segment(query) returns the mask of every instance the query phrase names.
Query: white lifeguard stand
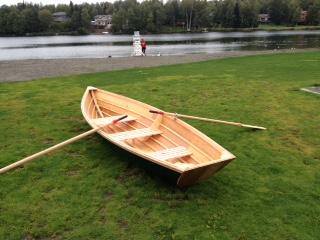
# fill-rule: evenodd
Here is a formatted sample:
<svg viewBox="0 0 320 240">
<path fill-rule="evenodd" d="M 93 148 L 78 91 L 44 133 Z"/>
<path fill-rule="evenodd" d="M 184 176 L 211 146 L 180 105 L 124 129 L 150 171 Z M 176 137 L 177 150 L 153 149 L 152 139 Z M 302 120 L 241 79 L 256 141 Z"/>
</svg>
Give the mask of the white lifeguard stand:
<svg viewBox="0 0 320 240">
<path fill-rule="evenodd" d="M 133 51 L 132 56 L 143 56 L 142 50 L 141 47 L 141 39 L 139 31 L 135 31 L 133 37 L 133 49 L 134 47 Z"/>
</svg>

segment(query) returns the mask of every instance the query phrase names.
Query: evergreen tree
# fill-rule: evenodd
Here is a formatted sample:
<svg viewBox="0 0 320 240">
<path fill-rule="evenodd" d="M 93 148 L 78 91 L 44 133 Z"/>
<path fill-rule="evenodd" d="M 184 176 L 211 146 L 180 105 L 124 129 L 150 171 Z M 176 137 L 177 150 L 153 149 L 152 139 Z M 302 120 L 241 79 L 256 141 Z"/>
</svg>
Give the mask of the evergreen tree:
<svg viewBox="0 0 320 240">
<path fill-rule="evenodd" d="M 270 8 L 271 20 L 276 24 L 283 24 L 292 25 L 297 23 L 300 15 L 301 9 L 297 0 L 272 0 L 270 4 Z"/>
<path fill-rule="evenodd" d="M 308 12 L 307 19 L 308 24 L 315 25 L 319 25 L 320 23 L 320 0 L 313 0 L 308 8 Z"/>
<path fill-rule="evenodd" d="M 23 18 L 22 17 L 20 12 L 15 8 L 11 8 L 11 10 L 9 14 L 8 15 L 7 24 L 8 24 L 7 28 L 8 28 L 10 34 L 18 35 L 22 35 L 24 32 Z"/>
<path fill-rule="evenodd" d="M 219 7 L 218 11 L 219 19 L 220 22 L 223 27 L 229 27 L 227 28 L 234 27 L 234 20 L 235 2 L 232 0 L 224 0 L 218 5 Z"/>
<path fill-rule="evenodd" d="M 67 12 L 69 17 L 72 17 L 74 9 L 74 6 L 72 1 L 70 1 L 69 6 L 68 12 Z"/>
<path fill-rule="evenodd" d="M 52 20 L 52 15 L 50 11 L 46 9 L 43 9 L 39 11 L 38 16 L 40 24 L 40 30 L 43 31 L 48 31 L 49 27 L 51 26 Z"/>
<path fill-rule="evenodd" d="M 81 10 L 79 6 L 78 5 L 74 5 L 74 7 L 71 18 L 70 23 L 71 30 L 76 31 L 82 26 L 81 17 Z"/>
<path fill-rule="evenodd" d="M 234 8 L 233 26 L 235 28 L 239 28 L 241 25 L 240 7 L 239 0 L 237 0 L 235 5 Z"/>
<path fill-rule="evenodd" d="M 211 26 L 211 20 L 210 18 L 212 17 L 211 13 L 211 9 L 209 6 L 209 2 L 208 2 L 205 0 L 198 0 L 200 1 L 196 1 L 194 7 L 194 18 L 193 23 L 196 28 L 203 28 Z"/>
<path fill-rule="evenodd" d="M 180 14 L 180 4 L 179 0 L 170 0 L 168 1 L 167 1 L 164 7 L 165 7 L 166 20 L 166 24 L 171 26 L 175 26 L 178 19 L 182 18 Z"/>
<path fill-rule="evenodd" d="M 258 25 L 258 14 L 259 10 L 257 1 L 253 0 L 243 0 L 241 3 L 241 27 L 250 28 L 257 27 Z"/>
<path fill-rule="evenodd" d="M 278 24 L 294 25 L 298 23 L 300 18 L 301 10 L 308 10 L 307 23 L 315 25 L 320 24 L 320 0 L 168 0 L 165 4 L 160 0 L 145 0 L 140 3 L 138 0 L 119 0 L 113 3 L 108 2 L 92 4 L 84 3 L 80 5 L 74 4 L 71 0 L 69 4 L 47 5 L 40 5 L 24 2 L 9 7 L 5 5 L 0 6 L 0 35 L 22 35 L 28 33 L 36 33 L 51 30 L 58 32 L 77 31 L 83 33 L 88 32 L 90 27 L 90 21 L 96 15 L 112 14 L 112 23 L 114 32 L 124 32 L 131 33 L 136 30 L 143 32 L 159 32 L 163 30 L 163 26 L 175 27 L 178 20 L 184 19 L 186 30 L 196 29 L 215 26 L 218 27 L 236 28 L 243 27 L 250 28 L 258 26 L 258 13 L 269 13 L 273 23 Z M 55 12 L 66 12 L 71 19 L 67 22 L 53 22 L 51 15 Z"/>
<path fill-rule="evenodd" d="M 26 7 L 22 12 L 22 16 L 24 24 L 24 29 L 26 33 L 36 33 L 40 31 L 40 22 L 38 16 L 38 8 L 34 7 Z"/>
<path fill-rule="evenodd" d="M 91 22 L 89 13 L 88 8 L 84 7 L 81 10 L 80 19 L 81 17 L 81 27 L 85 29 L 88 29 L 90 26 L 90 22 Z"/>
</svg>

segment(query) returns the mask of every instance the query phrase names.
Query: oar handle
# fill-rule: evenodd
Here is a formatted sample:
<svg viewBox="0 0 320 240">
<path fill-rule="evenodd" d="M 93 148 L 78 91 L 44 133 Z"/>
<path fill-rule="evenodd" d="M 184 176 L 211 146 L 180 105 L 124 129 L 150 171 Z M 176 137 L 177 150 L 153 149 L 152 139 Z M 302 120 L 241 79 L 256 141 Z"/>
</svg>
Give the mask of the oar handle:
<svg viewBox="0 0 320 240">
<path fill-rule="evenodd" d="M 0 174 L 4 173 L 10 170 L 18 167 L 34 160 L 53 151 L 63 147 L 67 145 L 77 141 L 96 132 L 102 128 L 107 126 L 111 124 L 115 124 L 120 121 L 128 117 L 128 115 L 126 115 L 113 120 L 113 121 L 103 125 L 94 128 L 88 131 L 69 139 L 62 142 L 46 149 L 32 155 L 21 160 L 11 164 L 5 167 L 0 169 Z"/>
</svg>

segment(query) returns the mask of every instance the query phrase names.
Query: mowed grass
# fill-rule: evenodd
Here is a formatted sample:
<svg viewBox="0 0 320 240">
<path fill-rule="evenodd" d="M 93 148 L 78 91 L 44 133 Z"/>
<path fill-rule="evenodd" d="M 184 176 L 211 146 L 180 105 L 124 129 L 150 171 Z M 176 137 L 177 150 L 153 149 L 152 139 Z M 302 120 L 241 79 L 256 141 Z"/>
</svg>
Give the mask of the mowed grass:
<svg viewBox="0 0 320 240">
<path fill-rule="evenodd" d="M 193 121 L 188 121 L 238 157 L 217 175 L 184 191 L 166 183 L 161 177 L 138 164 L 140 159 L 113 146 L 98 135 L 94 135 L 21 168 L 0 176 L 0 239 L 242 239 L 320 239 L 320 96 L 298 91 L 302 87 L 320 84 L 320 52 L 244 57 L 181 65 L 64 77 L 26 82 L 0 84 L 0 150 L 0 165 L 4 166 L 54 144 L 90 129 L 81 116 L 80 101 L 85 88 L 90 85 L 125 95 L 168 111 L 234 121 L 265 126 L 269 130 L 256 132 L 231 126 L 217 125 Z"/>
</svg>

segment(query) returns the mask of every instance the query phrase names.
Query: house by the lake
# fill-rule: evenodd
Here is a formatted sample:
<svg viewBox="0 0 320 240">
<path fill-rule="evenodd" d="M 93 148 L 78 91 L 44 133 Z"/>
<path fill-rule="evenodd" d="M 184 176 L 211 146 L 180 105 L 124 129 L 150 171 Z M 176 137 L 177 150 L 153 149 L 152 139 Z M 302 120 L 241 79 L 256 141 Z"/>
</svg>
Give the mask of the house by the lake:
<svg viewBox="0 0 320 240">
<path fill-rule="evenodd" d="M 97 15 L 94 17 L 94 21 L 92 21 L 92 25 L 96 27 L 96 28 L 105 29 L 111 29 L 112 25 L 112 15 Z"/>
<path fill-rule="evenodd" d="M 300 14 L 298 22 L 300 24 L 306 24 L 307 22 L 308 11 L 301 11 Z"/>
<path fill-rule="evenodd" d="M 258 17 L 258 22 L 261 23 L 270 23 L 270 14 L 259 14 Z"/>
<path fill-rule="evenodd" d="M 179 27 L 183 27 L 187 24 L 185 24 L 185 20 L 183 19 L 179 19 L 177 20 L 176 21 L 176 26 Z"/>
</svg>

